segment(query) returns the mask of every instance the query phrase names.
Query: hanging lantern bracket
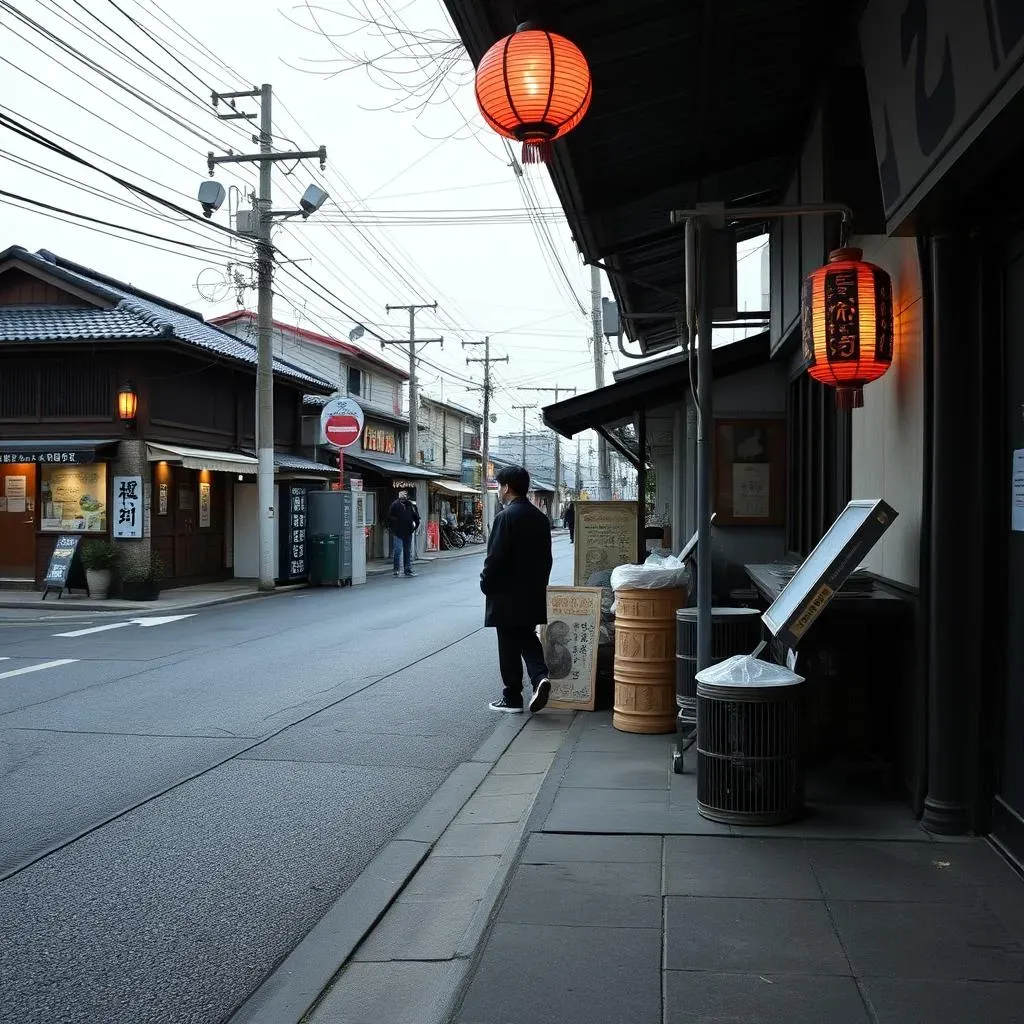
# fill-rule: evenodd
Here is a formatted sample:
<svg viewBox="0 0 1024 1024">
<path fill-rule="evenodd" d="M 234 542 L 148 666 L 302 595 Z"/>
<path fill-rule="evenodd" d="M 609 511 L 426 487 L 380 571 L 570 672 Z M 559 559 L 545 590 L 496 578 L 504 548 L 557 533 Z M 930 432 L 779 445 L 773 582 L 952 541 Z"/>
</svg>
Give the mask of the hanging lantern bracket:
<svg viewBox="0 0 1024 1024">
<path fill-rule="evenodd" d="M 813 203 L 729 208 L 723 203 L 703 203 L 692 209 L 673 210 L 670 214 L 671 224 L 680 225 L 693 218 L 699 218 L 717 227 L 724 227 L 726 222 L 734 220 L 765 220 L 783 217 L 821 215 L 841 216 L 840 247 L 845 248 L 848 242 L 854 212 L 848 205 L 835 203 Z"/>
</svg>

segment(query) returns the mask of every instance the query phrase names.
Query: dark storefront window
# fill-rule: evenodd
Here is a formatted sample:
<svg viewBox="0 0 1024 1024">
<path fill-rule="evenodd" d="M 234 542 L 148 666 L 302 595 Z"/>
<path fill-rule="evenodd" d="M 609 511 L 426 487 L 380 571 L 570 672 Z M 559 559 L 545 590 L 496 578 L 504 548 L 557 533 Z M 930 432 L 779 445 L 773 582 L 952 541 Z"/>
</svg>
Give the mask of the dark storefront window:
<svg viewBox="0 0 1024 1024">
<path fill-rule="evenodd" d="M 850 412 L 835 409 L 834 391 L 802 373 L 789 386 L 788 400 L 789 440 L 789 491 L 787 529 L 787 546 L 791 553 L 803 559 L 810 552 L 850 499 L 851 485 L 851 443 Z"/>
</svg>

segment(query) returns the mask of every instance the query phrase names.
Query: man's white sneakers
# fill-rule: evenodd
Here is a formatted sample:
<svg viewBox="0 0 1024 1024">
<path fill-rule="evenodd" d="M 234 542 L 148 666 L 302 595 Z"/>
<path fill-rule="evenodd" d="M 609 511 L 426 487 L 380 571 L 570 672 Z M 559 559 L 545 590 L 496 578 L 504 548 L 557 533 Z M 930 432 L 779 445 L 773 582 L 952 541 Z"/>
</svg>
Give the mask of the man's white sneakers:
<svg viewBox="0 0 1024 1024">
<path fill-rule="evenodd" d="M 496 712 L 509 713 L 523 713 L 524 709 L 522 705 L 511 705 L 507 703 L 504 697 L 489 703 L 489 709 Z"/>
<path fill-rule="evenodd" d="M 540 680 L 536 686 L 531 700 L 529 704 L 529 710 L 533 713 L 541 711 L 546 707 L 550 694 L 550 681 L 545 677 Z"/>
</svg>

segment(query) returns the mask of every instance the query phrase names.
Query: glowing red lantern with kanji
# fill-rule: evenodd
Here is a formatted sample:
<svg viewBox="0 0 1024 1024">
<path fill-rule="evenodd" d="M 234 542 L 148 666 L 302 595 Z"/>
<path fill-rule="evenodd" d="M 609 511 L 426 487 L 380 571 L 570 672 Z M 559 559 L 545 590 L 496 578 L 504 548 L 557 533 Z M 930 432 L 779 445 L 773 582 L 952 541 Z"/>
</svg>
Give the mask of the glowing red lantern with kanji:
<svg viewBox="0 0 1024 1024">
<path fill-rule="evenodd" d="M 862 250 L 854 248 L 842 248 L 831 252 L 828 263 L 811 273 L 804 282 L 802 298 L 802 338 L 803 352 L 811 378 L 836 389 L 837 408 L 858 408 L 863 406 L 863 387 L 884 375 L 892 362 L 894 329 L 891 279 L 883 269 L 862 259 Z"/>
<path fill-rule="evenodd" d="M 551 144 L 580 124 L 591 102 L 592 84 L 588 63 L 579 48 L 564 36 L 537 28 L 528 22 L 519 26 L 516 32 L 498 41 L 485 54 L 476 71 L 475 92 L 479 109 L 490 127 L 504 137 L 523 142 L 523 163 L 547 163 Z"/>
</svg>

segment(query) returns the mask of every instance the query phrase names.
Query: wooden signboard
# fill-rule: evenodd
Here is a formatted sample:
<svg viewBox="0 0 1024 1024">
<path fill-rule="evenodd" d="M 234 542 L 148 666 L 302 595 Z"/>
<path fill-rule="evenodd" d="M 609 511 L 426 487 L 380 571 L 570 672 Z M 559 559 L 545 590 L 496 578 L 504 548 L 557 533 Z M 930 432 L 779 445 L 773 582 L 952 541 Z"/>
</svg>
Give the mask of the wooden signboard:
<svg viewBox="0 0 1024 1024">
<path fill-rule="evenodd" d="M 594 573 L 609 572 L 620 565 L 635 563 L 638 549 L 638 510 L 636 502 L 616 501 L 580 501 L 575 504 L 574 569 L 574 582 L 577 587 L 586 586 Z"/>
<path fill-rule="evenodd" d="M 51 590 L 56 590 L 59 600 L 65 588 L 69 591 L 76 587 L 89 593 L 87 581 L 79 549 L 81 537 L 77 535 L 60 535 L 57 540 L 43 583 L 43 601 Z"/>
<path fill-rule="evenodd" d="M 597 658 L 601 613 L 602 588 L 553 586 L 547 588 L 547 625 L 542 628 L 541 636 L 551 685 L 548 707 L 594 711 L 596 695 Z"/>
</svg>

